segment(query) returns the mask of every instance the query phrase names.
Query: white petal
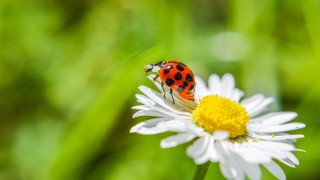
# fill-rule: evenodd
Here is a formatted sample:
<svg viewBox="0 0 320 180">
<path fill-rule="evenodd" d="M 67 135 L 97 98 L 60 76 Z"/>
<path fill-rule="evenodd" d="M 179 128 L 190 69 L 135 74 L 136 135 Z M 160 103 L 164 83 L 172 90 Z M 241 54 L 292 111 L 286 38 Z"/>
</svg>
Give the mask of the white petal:
<svg viewBox="0 0 320 180">
<path fill-rule="evenodd" d="M 207 145 L 208 144 L 210 135 L 206 135 L 202 137 L 201 137 L 195 141 L 192 145 L 187 148 L 187 153 L 189 157 L 196 158 L 200 156 L 205 152 Z"/>
<path fill-rule="evenodd" d="M 295 149 L 295 147 L 293 145 L 281 142 L 267 141 L 259 141 L 253 144 L 256 145 L 254 146 L 270 149 L 275 149 L 283 151 L 294 151 Z"/>
<path fill-rule="evenodd" d="M 152 127 L 146 127 L 143 125 L 138 126 L 139 124 L 133 127 L 130 132 L 134 132 L 140 134 L 156 134 L 168 131 L 168 127 L 166 126 L 164 121 L 159 122 L 156 126 Z"/>
<path fill-rule="evenodd" d="M 195 81 L 196 85 L 195 90 L 195 96 L 197 99 L 201 99 L 206 96 L 209 95 L 210 95 L 207 87 L 206 86 L 205 82 L 199 77 L 197 76 L 195 76 Z"/>
<path fill-rule="evenodd" d="M 138 132 L 136 131 L 138 130 L 142 127 L 155 127 L 158 123 L 162 121 L 167 121 L 172 119 L 170 118 L 153 118 L 155 119 L 151 119 L 137 124 L 130 129 L 130 133 Z"/>
<path fill-rule="evenodd" d="M 138 131 L 136 130 L 138 130 L 144 125 L 143 122 L 138 124 L 137 124 L 130 129 L 130 133 L 134 133 Z"/>
<path fill-rule="evenodd" d="M 162 133 L 168 131 L 168 129 L 166 127 L 162 126 L 158 126 L 156 127 L 148 128 L 142 127 L 138 130 L 135 132 L 139 134 L 150 135 Z"/>
<path fill-rule="evenodd" d="M 263 100 L 264 96 L 263 94 L 255 94 L 254 96 L 247 98 L 246 98 L 241 101 L 241 105 L 246 108 L 247 111 L 249 111 L 253 109 L 255 107 Z"/>
<path fill-rule="evenodd" d="M 223 140 L 229 137 L 229 132 L 228 131 L 218 130 L 214 132 L 213 136 L 215 140 Z"/>
<path fill-rule="evenodd" d="M 279 161 L 290 167 L 295 168 L 295 165 L 291 160 L 287 159 L 278 159 Z"/>
<path fill-rule="evenodd" d="M 230 98 L 230 100 L 234 101 L 232 100 L 234 100 L 238 103 L 242 96 L 244 96 L 244 92 L 236 88 L 235 88 Z"/>
<path fill-rule="evenodd" d="M 155 105 L 156 103 L 146 96 L 141 94 L 136 94 L 136 97 L 138 101 L 146 105 Z"/>
<path fill-rule="evenodd" d="M 279 141 L 290 139 L 304 138 L 303 137 L 305 136 L 303 135 L 280 135 L 282 136 L 274 135 L 275 136 L 271 135 L 258 135 L 254 133 L 250 133 L 250 136 L 256 139 L 264 140 Z"/>
<path fill-rule="evenodd" d="M 168 110 L 173 113 L 184 115 L 190 115 L 190 113 L 188 113 L 176 110 L 177 109 L 173 108 L 171 103 L 169 103 L 163 99 L 162 95 L 147 87 L 143 86 L 139 86 L 139 89 L 146 95 L 151 99 L 155 101 L 155 102 Z"/>
<path fill-rule="evenodd" d="M 297 113 L 295 112 L 272 112 L 274 113 L 269 113 L 265 115 L 250 120 L 250 124 L 249 122 L 248 125 L 250 127 L 264 127 L 273 125 L 277 125 L 289 122 L 296 118 L 297 117 Z"/>
<path fill-rule="evenodd" d="M 248 144 L 239 144 L 236 149 L 233 149 L 233 151 L 243 158 L 246 162 L 253 164 L 257 164 L 264 163 L 272 161 L 271 160 L 270 156 L 267 155 L 253 147 Z"/>
<path fill-rule="evenodd" d="M 264 127 L 251 127 L 247 129 L 249 129 L 256 132 L 265 133 L 269 133 L 282 132 L 294 130 L 300 129 L 305 127 L 305 124 L 301 123 L 286 123 L 288 124 L 279 125 Z"/>
<path fill-rule="evenodd" d="M 266 98 L 260 103 L 255 108 L 248 112 L 248 115 L 251 117 L 253 117 L 260 114 L 266 110 L 269 105 L 273 102 L 274 102 L 274 98 L 273 97 L 269 97 L 267 98 Z"/>
<path fill-rule="evenodd" d="M 168 121 L 167 120 L 166 125 L 168 129 L 168 131 L 177 132 L 196 131 L 194 129 L 193 123 L 188 120 L 180 119 L 176 119 L 173 121 Z"/>
<path fill-rule="evenodd" d="M 242 170 L 237 172 L 238 174 L 235 179 L 236 180 L 244 180 L 245 178 L 244 172 Z"/>
<path fill-rule="evenodd" d="M 189 112 L 180 111 L 179 113 L 174 112 L 169 110 L 162 106 L 157 104 L 157 105 L 150 107 L 150 109 L 158 111 L 158 112 L 166 115 L 172 117 L 177 117 L 181 119 L 190 119 L 190 117 L 192 117 L 191 113 Z M 176 109 L 178 110 L 177 107 Z M 175 104 L 174 106 L 176 106 Z"/>
<path fill-rule="evenodd" d="M 219 158 L 221 163 L 225 163 L 224 164 L 228 163 L 228 160 L 227 160 L 230 156 L 230 151 L 229 149 L 226 141 L 219 141 L 215 142 L 215 147 L 218 154 L 220 158 Z"/>
<path fill-rule="evenodd" d="M 220 158 L 219 158 L 217 150 L 215 147 L 214 139 L 215 138 L 211 137 L 212 138 L 212 142 L 208 145 L 212 146 L 210 148 L 209 154 L 210 152 L 210 161 L 213 162 L 218 162 Z"/>
<path fill-rule="evenodd" d="M 221 96 L 226 98 L 230 98 L 235 88 L 235 81 L 233 75 L 232 75 L 228 73 L 224 75 L 223 76 L 221 80 L 221 87 L 220 94 Z"/>
<path fill-rule="evenodd" d="M 249 98 L 245 99 L 241 102 L 242 106 L 245 107 L 246 111 L 247 111 L 249 116 L 252 117 L 259 114 L 265 110 L 268 105 L 274 101 L 274 98 L 271 97 L 265 98 L 263 94 L 257 94 Z"/>
<path fill-rule="evenodd" d="M 144 110 L 149 109 L 151 108 L 145 105 L 135 105 L 137 106 L 132 106 L 131 109 Z"/>
<path fill-rule="evenodd" d="M 156 134 L 168 131 L 177 132 L 184 132 L 191 129 L 192 127 L 191 128 L 192 123 L 188 120 L 179 119 L 165 118 L 156 118 L 151 120 L 145 121 L 136 125 L 132 128 L 130 132 L 133 132 L 141 134 Z"/>
<path fill-rule="evenodd" d="M 296 157 L 292 152 L 285 152 L 286 156 L 287 154 L 288 159 L 290 159 L 294 164 L 299 165 L 299 161 Z"/>
<path fill-rule="evenodd" d="M 277 147 L 267 146 L 260 145 L 254 144 L 250 145 L 254 147 L 255 147 L 255 148 L 263 153 L 268 156 L 269 156 L 270 160 L 272 158 L 279 159 L 283 159 L 287 157 L 284 150 L 276 148 Z M 265 164 L 267 162 L 266 160 Z"/>
<path fill-rule="evenodd" d="M 248 175 L 249 179 L 257 180 L 261 179 L 261 171 L 259 165 L 255 164 L 247 163 L 243 163 L 243 169 L 247 175 Z"/>
<path fill-rule="evenodd" d="M 221 93 L 221 83 L 220 78 L 217 74 L 213 74 L 211 75 L 210 76 L 208 82 L 208 84 L 211 96 L 212 95 L 220 95 Z"/>
<path fill-rule="evenodd" d="M 198 136 L 199 137 L 203 136 L 204 132 L 204 129 L 200 127 L 199 127 L 191 122 L 188 127 L 188 130 L 189 132 L 194 134 Z"/>
<path fill-rule="evenodd" d="M 295 151 L 306 152 L 306 150 L 301 149 L 297 149 L 296 147 Z"/>
<path fill-rule="evenodd" d="M 180 133 L 176 135 L 170 136 L 162 140 L 160 144 L 162 148 L 168 148 L 172 147 L 188 142 L 196 137 L 194 134 L 186 132 L 187 133 Z"/>
<path fill-rule="evenodd" d="M 266 168 L 271 173 L 277 178 L 281 180 L 285 180 L 286 178 L 286 176 L 281 167 L 273 161 L 272 162 L 263 164 Z"/>
<path fill-rule="evenodd" d="M 236 171 L 237 174 L 235 178 L 237 180 L 241 180 L 245 179 L 245 174 L 243 170 L 244 167 L 243 166 L 242 162 L 239 157 L 238 155 L 232 153 L 229 155 L 231 155 L 228 161 L 229 161 L 231 166 L 233 166 L 235 171 Z"/>
<path fill-rule="evenodd" d="M 160 112 L 156 110 L 152 109 L 144 109 L 146 110 L 141 110 L 137 112 L 133 115 L 133 119 L 134 118 L 142 116 L 147 116 L 162 117 L 172 117 L 168 115 Z"/>
<path fill-rule="evenodd" d="M 216 151 L 214 147 L 214 140 L 213 136 L 210 136 L 209 134 L 209 139 L 207 144 L 207 148 L 206 146 L 204 153 L 200 156 L 196 158 L 194 158 L 195 163 L 198 164 L 202 164 L 210 160 L 210 161 L 215 162 L 219 161 L 218 160 L 217 152 Z"/>
<path fill-rule="evenodd" d="M 210 157 L 208 153 L 207 154 L 207 150 L 203 155 L 199 157 L 194 159 L 194 162 L 198 165 L 206 163 L 208 160 L 209 162 Z"/>
<path fill-rule="evenodd" d="M 276 136 L 288 136 L 293 135 L 286 132 L 279 132 L 277 133 L 259 133 L 261 134 L 265 134 L 269 135 L 272 134 L 270 135 L 274 134 Z M 282 140 L 282 142 L 286 143 L 291 144 L 295 143 L 297 140 L 298 139 L 285 139 L 287 140 Z M 297 135 L 301 135 L 299 134 L 294 134 Z"/>
<path fill-rule="evenodd" d="M 274 102 L 274 98 L 270 97 L 266 98 L 264 98 L 263 101 L 262 100 L 259 104 L 249 111 L 248 110 L 248 115 L 251 117 L 253 117 L 260 114 L 267 109 L 268 106 L 273 102 Z"/>
<path fill-rule="evenodd" d="M 220 169 L 222 173 L 227 179 L 231 179 L 235 178 L 236 174 L 237 175 L 236 171 L 233 167 L 228 164 L 221 163 L 219 164 L 220 168 Z"/>
</svg>

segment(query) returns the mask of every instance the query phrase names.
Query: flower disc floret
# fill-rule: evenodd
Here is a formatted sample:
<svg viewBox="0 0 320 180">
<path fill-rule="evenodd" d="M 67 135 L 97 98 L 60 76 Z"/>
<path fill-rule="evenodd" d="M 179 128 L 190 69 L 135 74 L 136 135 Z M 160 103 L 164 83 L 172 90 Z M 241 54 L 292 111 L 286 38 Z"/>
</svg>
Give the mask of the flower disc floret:
<svg viewBox="0 0 320 180">
<path fill-rule="evenodd" d="M 220 97 L 217 95 L 211 95 L 199 100 L 200 102 L 196 109 L 192 112 L 193 118 L 196 124 L 205 129 L 208 133 L 213 133 L 217 130 L 221 130 L 228 131 L 230 135 L 228 136 L 232 138 L 244 135 L 246 131 L 247 126 L 247 122 L 248 122 L 250 118 L 245 108 L 235 101 L 231 101 L 229 98 Z"/>
</svg>

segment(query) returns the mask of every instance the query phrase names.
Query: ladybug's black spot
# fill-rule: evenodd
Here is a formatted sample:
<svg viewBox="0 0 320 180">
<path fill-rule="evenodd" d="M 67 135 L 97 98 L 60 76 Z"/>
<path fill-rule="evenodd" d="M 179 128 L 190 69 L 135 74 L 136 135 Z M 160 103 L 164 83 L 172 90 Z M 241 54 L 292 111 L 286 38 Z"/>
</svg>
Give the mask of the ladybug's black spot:
<svg viewBox="0 0 320 180">
<path fill-rule="evenodd" d="M 164 68 L 164 72 L 163 70 L 164 74 L 167 74 L 171 71 L 169 70 L 174 68 L 173 67 L 172 65 L 168 65 L 166 68 L 165 70 Z"/>
<path fill-rule="evenodd" d="M 166 69 L 172 69 L 174 67 L 172 65 L 168 65 Z"/>
<path fill-rule="evenodd" d="M 177 89 L 178 92 L 183 92 L 185 88 L 184 86 L 179 86 Z"/>
<path fill-rule="evenodd" d="M 169 78 L 167 78 L 165 82 L 169 87 L 173 85 L 175 82 L 173 79 Z"/>
<path fill-rule="evenodd" d="M 181 80 L 182 78 L 182 76 L 180 72 L 177 72 L 174 76 L 175 79 L 177 80 Z"/>
<path fill-rule="evenodd" d="M 176 68 L 180 71 L 184 71 L 184 67 L 182 65 L 178 64 L 177 66 L 176 64 Z"/>
<path fill-rule="evenodd" d="M 183 84 L 186 88 L 188 86 L 188 82 L 186 81 L 184 81 Z"/>
<path fill-rule="evenodd" d="M 191 82 L 193 82 L 193 78 L 191 74 L 190 76 L 189 72 L 186 76 L 186 81 Z"/>
</svg>

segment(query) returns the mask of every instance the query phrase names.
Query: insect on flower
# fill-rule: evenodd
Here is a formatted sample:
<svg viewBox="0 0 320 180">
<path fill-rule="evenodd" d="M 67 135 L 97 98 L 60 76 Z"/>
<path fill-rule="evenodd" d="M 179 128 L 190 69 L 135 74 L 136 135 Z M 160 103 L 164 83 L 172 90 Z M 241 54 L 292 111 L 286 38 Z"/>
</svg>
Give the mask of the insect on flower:
<svg viewBox="0 0 320 180">
<path fill-rule="evenodd" d="M 173 90 L 179 94 L 182 98 L 189 100 L 194 100 L 195 81 L 194 78 L 193 74 L 189 67 L 182 63 L 178 61 L 174 60 L 170 60 L 168 61 L 164 61 L 153 64 L 149 64 L 145 67 L 144 71 L 146 72 L 146 76 L 149 72 L 158 72 L 158 74 L 154 77 L 153 82 L 155 82 L 160 76 L 161 82 L 161 86 L 163 90 L 164 94 L 164 98 L 166 98 L 166 93 L 164 88 L 163 87 L 165 83 L 169 88 L 170 86 L 170 93 L 172 97 L 174 103 L 173 95 L 172 94 Z"/>
<path fill-rule="evenodd" d="M 135 133 L 148 135 L 166 132 L 176 132 L 177 134 L 169 136 L 161 141 L 160 146 L 164 148 L 174 147 L 194 140 L 193 144 L 187 148 L 187 155 L 194 160 L 196 164 L 200 165 L 209 162 L 219 163 L 222 174 L 228 179 L 233 179 L 244 180 L 246 175 L 249 179 L 261 179 L 262 174 L 260 168 L 261 164 L 277 178 L 281 180 L 285 180 L 286 176 L 284 172 L 276 162 L 277 161 L 281 162 L 291 167 L 298 165 L 299 161 L 293 152 L 302 150 L 297 148 L 292 144 L 299 138 L 303 138 L 304 134 L 290 134 L 286 132 L 299 129 L 306 127 L 305 123 L 293 122 L 289 123 L 299 115 L 295 112 L 289 111 L 285 111 L 265 113 L 266 109 L 275 99 L 272 97 L 267 97 L 262 94 L 257 94 L 241 100 L 244 95 L 244 92 L 235 87 L 235 80 L 232 74 L 226 74 L 221 77 L 213 73 L 208 79 L 208 87 L 200 77 L 195 76 L 195 81 L 197 85 L 194 95 L 194 101 L 185 101 L 176 93 L 174 93 L 176 104 L 164 101 L 158 92 L 145 86 L 138 86 L 143 94 L 136 94 L 137 101 L 143 104 L 131 108 L 139 110 L 132 117 L 149 116 L 153 118 L 139 123 L 131 128 L 130 132 Z M 159 90 L 161 88 L 160 81 L 156 81 L 155 84 Z M 155 66 L 160 71 L 161 67 Z M 154 75 L 150 76 L 152 80 Z"/>
</svg>

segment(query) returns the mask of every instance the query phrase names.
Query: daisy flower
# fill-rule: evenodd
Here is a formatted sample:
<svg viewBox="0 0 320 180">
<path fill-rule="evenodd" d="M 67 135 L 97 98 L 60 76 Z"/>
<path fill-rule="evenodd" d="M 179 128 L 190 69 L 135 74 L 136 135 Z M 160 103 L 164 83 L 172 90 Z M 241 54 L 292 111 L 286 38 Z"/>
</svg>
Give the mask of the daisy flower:
<svg viewBox="0 0 320 180">
<path fill-rule="evenodd" d="M 297 138 L 303 138 L 303 135 L 291 135 L 284 132 L 298 129 L 306 127 L 304 123 L 288 123 L 297 117 L 297 113 L 293 112 L 274 112 L 262 114 L 275 99 L 271 97 L 266 97 L 262 94 L 257 94 L 249 98 L 241 100 L 244 92 L 236 88 L 234 77 L 230 74 L 225 74 L 221 79 L 218 75 L 212 74 L 209 79 L 208 88 L 201 78 L 195 77 L 196 83 L 195 96 L 194 101 L 185 100 L 175 93 L 172 95 L 175 99 L 175 104 L 170 96 L 164 99 L 162 90 L 159 79 L 155 84 L 162 93 L 157 92 L 147 87 L 143 86 L 139 87 L 143 94 L 136 94 L 137 101 L 143 104 L 131 108 L 140 110 L 133 115 L 133 119 L 140 116 L 150 116 L 154 118 L 140 123 L 131 128 L 130 132 L 148 135 L 162 133 L 168 131 L 178 133 L 162 140 L 160 144 L 162 148 L 169 148 L 194 140 L 193 144 L 187 148 L 187 155 L 193 159 L 195 163 L 200 165 L 209 161 L 219 163 L 220 169 L 223 175 L 229 179 L 244 179 L 246 175 L 251 179 L 261 179 L 261 174 L 260 165 L 262 165 L 272 173 L 277 179 L 286 179 L 285 174 L 278 164 L 273 160 L 277 160 L 291 167 L 299 164 L 298 160 L 292 152 L 295 151 L 301 151 L 293 145 Z M 152 80 L 155 75 L 150 75 L 148 79 Z M 166 91 L 169 92 L 167 87 Z"/>
</svg>

